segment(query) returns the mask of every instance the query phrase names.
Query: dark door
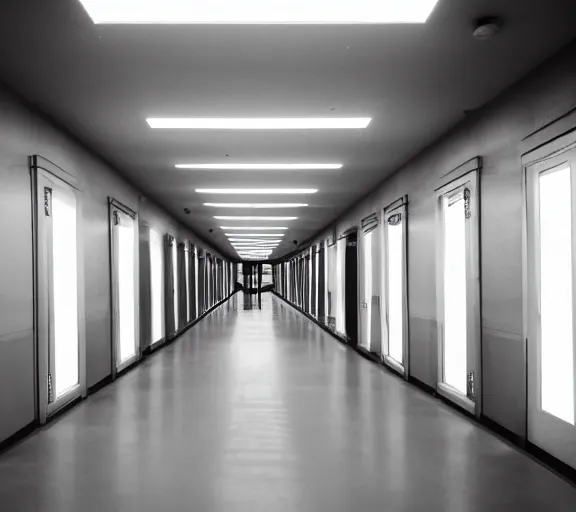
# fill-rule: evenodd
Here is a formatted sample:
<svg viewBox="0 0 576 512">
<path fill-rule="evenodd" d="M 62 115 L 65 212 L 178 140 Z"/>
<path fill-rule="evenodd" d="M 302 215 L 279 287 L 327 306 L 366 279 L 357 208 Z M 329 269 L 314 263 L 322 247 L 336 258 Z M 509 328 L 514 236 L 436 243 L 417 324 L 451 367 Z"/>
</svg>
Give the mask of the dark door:
<svg viewBox="0 0 576 512">
<path fill-rule="evenodd" d="M 346 245 L 345 270 L 345 312 L 346 332 L 351 345 L 357 345 L 358 339 L 358 283 L 357 260 L 357 232 L 347 236 Z"/>
</svg>

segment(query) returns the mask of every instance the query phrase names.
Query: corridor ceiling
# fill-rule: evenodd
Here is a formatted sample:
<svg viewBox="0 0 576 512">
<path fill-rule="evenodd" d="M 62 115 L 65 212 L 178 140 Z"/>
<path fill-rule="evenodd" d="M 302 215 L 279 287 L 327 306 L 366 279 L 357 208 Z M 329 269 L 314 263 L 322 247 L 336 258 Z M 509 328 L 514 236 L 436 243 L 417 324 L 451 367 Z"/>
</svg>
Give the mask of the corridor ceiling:
<svg viewBox="0 0 576 512">
<path fill-rule="evenodd" d="M 576 2 L 572 0 L 440 0 L 426 24 L 349 25 L 95 25 L 78 0 L 2 0 L 0 7 L 0 80 L 56 120 L 101 155 L 163 207 L 229 256 L 235 256 L 220 226 L 263 226 L 263 221 L 216 220 L 213 215 L 297 216 L 296 220 L 269 222 L 265 225 L 289 227 L 273 257 L 292 251 L 294 239 L 301 243 L 333 221 L 375 185 L 466 116 L 463 111 L 477 109 L 570 41 L 575 36 Z M 372 117 L 367 129 L 319 130 L 152 130 L 145 119 L 167 117 L 320 117 Z M 272 171 L 176 169 L 176 163 L 342 163 L 342 169 Z M 220 195 L 195 193 L 195 188 L 314 188 L 319 192 L 308 195 Z M 204 202 L 271 202 L 308 203 L 308 208 L 260 210 L 206 207 Z M 483 42 L 472 37 L 475 20 L 484 16 L 499 16 L 503 21 L 501 34 Z"/>
</svg>

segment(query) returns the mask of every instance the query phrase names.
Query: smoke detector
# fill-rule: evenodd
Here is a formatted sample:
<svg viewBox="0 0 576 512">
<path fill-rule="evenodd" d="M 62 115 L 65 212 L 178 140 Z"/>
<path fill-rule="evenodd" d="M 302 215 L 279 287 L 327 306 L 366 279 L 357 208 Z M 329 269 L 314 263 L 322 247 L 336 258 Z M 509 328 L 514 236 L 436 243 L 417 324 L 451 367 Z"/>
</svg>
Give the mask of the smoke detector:
<svg viewBox="0 0 576 512">
<path fill-rule="evenodd" d="M 501 24 L 497 18 L 490 17 L 492 18 L 483 18 L 477 21 L 475 31 L 474 29 L 473 35 L 476 39 L 483 40 L 489 39 L 497 35 L 501 30 Z"/>
</svg>

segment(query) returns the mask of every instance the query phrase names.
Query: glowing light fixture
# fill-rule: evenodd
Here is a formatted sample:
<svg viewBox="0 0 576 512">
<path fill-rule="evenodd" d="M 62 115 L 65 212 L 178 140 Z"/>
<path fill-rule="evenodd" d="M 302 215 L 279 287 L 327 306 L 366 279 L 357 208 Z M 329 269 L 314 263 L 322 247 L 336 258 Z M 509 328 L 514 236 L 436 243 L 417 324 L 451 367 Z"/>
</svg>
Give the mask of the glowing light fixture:
<svg viewBox="0 0 576 512">
<path fill-rule="evenodd" d="M 252 208 L 259 209 L 282 208 L 294 208 L 307 207 L 309 204 L 301 203 L 204 203 L 204 206 L 212 207 L 229 208 Z"/>
<path fill-rule="evenodd" d="M 221 229 L 238 230 L 286 230 L 289 228 L 285 227 L 242 227 L 224 226 L 220 226 Z"/>
<path fill-rule="evenodd" d="M 152 129 L 184 129 L 247 130 L 289 130 L 296 129 L 300 130 L 317 129 L 363 129 L 367 127 L 372 118 L 148 118 L 147 122 Z"/>
<path fill-rule="evenodd" d="M 260 244 L 238 243 L 234 243 L 231 245 L 235 248 L 247 249 L 248 248 L 274 248 L 279 246 L 279 244 L 278 243 L 272 244 L 266 244 L 264 243 Z"/>
<path fill-rule="evenodd" d="M 271 221 L 278 221 L 295 220 L 299 217 L 291 217 L 269 216 L 214 216 L 215 219 L 222 220 L 240 220 L 244 221 L 248 220 Z"/>
<path fill-rule="evenodd" d="M 266 243 L 275 242 L 282 242 L 281 238 L 276 240 L 274 239 L 265 239 L 245 238 L 230 238 L 229 236 L 229 241 L 232 242 L 246 242 L 255 243 L 262 242 Z"/>
<path fill-rule="evenodd" d="M 341 0 L 337 2 L 329 2 L 325 0 L 303 0 L 295 2 L 282 1 L 272 2 L 264 0 L 223 1 L 181 0 L 80 0 L 94 23 L 99 24 L 377 24 L 400 23 L 425 23 L 438 0 Z"/>
<path fill-rule="evenodd" d="M 284 236 L 284 233 L 277 233 L 273 234 L 261 233 L 254 234 L 250 233 L 241 233 L 237 234 L 233 233 L 225 233 L 226 236 L 231 237 L 239 236 L 242 237 L 280 237 Z"/>
<path fill-rule="evenodd" d="M 231 189 L 198 189 L 194 190 L 198 193 L 219 194 L 313 194 L 317 192 L 317 189 L 268 189 L 263 188 L 259 189 L 238 189 L 235 188 Z"/>
<path fill-rule="evenodd" d="M 342 164 L 279 164 L 275 163 L 265 164 L 237 163 L 216 163 L 214 164 L 178 164 L 174 167 L 181 169 L 214 170 L 313 170 L 336 169 L 342 168 Z"/>
</svg>

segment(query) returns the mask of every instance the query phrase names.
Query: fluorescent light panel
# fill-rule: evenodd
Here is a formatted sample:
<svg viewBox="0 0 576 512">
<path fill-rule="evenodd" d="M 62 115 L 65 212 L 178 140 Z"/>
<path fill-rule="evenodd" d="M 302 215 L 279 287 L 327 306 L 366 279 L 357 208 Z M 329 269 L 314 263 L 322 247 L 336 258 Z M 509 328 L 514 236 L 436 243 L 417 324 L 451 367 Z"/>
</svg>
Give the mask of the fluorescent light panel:
<svg viewBox="0 0 576 512">
<path fill-rule="evenodd" d="M 220 226 L 221 229 L 238 230 L 286 230 L 289 228 L 287 227 L 240 227 L 224 226 Z"/>
<path fill-rule="evenodd" d="M 212 207 L 229 208 L 253 208 L 260 209 L 283 208 L 294 208 L 307 207 L 309 204 L 299 203 L 204 203 L 204 206 Z"/>
<path fill-rule="evenodd" d="M 269 244 L 255 245 L 240 245 L 232 244 L 232 247 L 234 247 L 234 249 L 275 249 L 280 244 L 267 245 Z"/>
<path fill-rule="evenodd" d="M 377 24 L 400 23 L 425 23 L 438 0 L 341 0 L 337 2 L 329 2 L 325 0 L 313 0 L 293 2 L 272 2 L 265 0 L 222 1 L 188 0 L 79 0 L 95 24 Z"/>
<path fill-rule="evenodd" d="M 273 250 L 269 250 L 251 251 L 247 251 L 239 250 L 238 249 L 237 254 L 270 254 L 274 251 Z"/>
<path fill-rule="evenodd" d="M 174 167 L 181 169 L 212 170 L 313 170 L 336 169 L 342 168 L 342 164 L 305 164 L 281 164 L 277 163 L 263 164 L 239 163 L 216 163 L 212 164 L 178 164 Z"/>
<path fill-rule="evenodd" d="M 277 240 L 273 239 L 264 239 L 244 238 L 230 238 L 229 236 L 229 240 L 232 244 L 232 242 L 248 242 L 255 243 L 262 242 L 266 243 L 273 242 L 282 242 L 281 238 Z"/>
<path fill-rule="evenodd" d="M 215 219 L 222 220 L 238 220 L 245 221 L 249 220 L 268 221 L 278 221 L 295 220 L 299 217 L 290 217 L 268 216 L 214 216 Z"/>
<path fill-rule="evenodd" d="M 152 129 L 190 129 L 243 130 L 288 130 L 297 129 L 301 130 L 316 129 L 364 129 L 369 125 L 371 118 L 360 117 L 362 118 L 148 118 L 147 122 Z"/>
<path fill-rule="evenodd" d="M 242 237 L 280 237 L 284 236 L 284 233 L 277 233 L 273 234 L 263 233 L 254 234 L 250 233 L 225 233 L 226 236 L 231 237 L 239 236 Z"/>
<path fill-rule="evenodd" d="M 317 192 L 317 189 L 264 189 L 266 188 L 258 189 L 196 189 L 195 191 L 198 193 L 221 194 L 313 194 Z"/>
</svg>

